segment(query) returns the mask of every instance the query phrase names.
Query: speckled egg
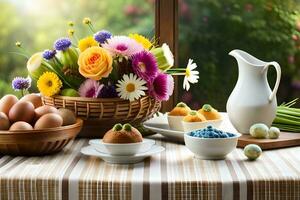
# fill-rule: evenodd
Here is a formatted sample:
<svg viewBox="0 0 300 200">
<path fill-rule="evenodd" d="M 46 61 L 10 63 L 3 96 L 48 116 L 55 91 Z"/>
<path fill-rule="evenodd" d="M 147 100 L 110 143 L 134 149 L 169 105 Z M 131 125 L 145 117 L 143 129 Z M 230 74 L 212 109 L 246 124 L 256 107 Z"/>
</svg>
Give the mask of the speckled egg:
<svg viewBox="0 0 300 200">
<path fill-rule="evenodd" d="M 262 150 L 258 145 L 254 144 L 250 144 L 246 146 L 245 145 L 244 152 L 245 156 L 250 160 L 255 160 L 262 154 Z"/>
</svg>

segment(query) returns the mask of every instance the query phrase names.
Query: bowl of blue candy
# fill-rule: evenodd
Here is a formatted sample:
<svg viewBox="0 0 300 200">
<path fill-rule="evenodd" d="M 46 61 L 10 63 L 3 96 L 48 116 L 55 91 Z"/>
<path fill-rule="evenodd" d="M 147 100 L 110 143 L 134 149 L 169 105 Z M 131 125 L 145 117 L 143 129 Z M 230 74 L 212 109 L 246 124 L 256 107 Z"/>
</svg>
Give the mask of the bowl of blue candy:
<svg viewBox="0 0 300 200">
<path fill-rule="evenodd" d="M 208 160 L 225 159 L 226 155 L 233 151 L 237 147 L 238 138 L 242 135 L 238 133 L 231 133 L 216 129 L 211 126 L 207 126 L 206 128 L 192 131 L 184 134 L 184 139 L 186 147 L 192 152 L 194 153 L 196 158 Z"/>
</svg>

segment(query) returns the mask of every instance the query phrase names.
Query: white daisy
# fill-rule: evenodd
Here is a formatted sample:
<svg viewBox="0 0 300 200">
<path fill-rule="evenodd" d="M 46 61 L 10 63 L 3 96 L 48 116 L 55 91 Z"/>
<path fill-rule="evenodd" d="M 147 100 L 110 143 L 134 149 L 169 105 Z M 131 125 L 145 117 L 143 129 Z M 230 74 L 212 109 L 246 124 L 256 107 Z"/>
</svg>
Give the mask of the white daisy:
<svg viewBox="0 0 300 200">
<path fill-rule="evenodd" d="M 190 87 L 190 83 L 192 83 L 193 84 L 198 82 L 199 76 L 199 72 L 195 70 L 193 70 L 197 68 L 197 66 L 195 62 L 194 64 L 192 59 L 189 59 L 187 67 L 185 73 L 184 81 L 183 82 L 183 88 L 187 91 L 188 91 Z"/>
<path fill-rule="evenodd" d="M 140 97 L 145 95 L 145 92 L 143 91 L 147 90 L 147 87 L 143 85 L 147 84 L 145 83 L 147 82 L 140 78 L 139 78 L 135 75 L 131 73 L 130 72 L 129 76 L 126 74 L 124 74 L 122 80 L 119 80 L 118 82 L 116 91 L 117 91 L 120 98 L 127 100 L 132 101 L 136 99 L 139 99 Z"/>
</svg>

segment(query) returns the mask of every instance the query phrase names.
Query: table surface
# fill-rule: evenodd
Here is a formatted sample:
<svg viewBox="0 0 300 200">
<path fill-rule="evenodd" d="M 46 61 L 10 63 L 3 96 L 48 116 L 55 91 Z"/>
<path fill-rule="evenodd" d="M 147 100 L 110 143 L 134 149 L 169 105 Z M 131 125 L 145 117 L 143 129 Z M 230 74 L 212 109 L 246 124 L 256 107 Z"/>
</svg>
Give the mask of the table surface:
<svg viewBox="0 0 300 200">
<path fill-rule="evenodd" d="M 74 200 L 81 199 L 151 199 L 155 200 L 164 199 L 240 199 L 300 199 L 300 147 L 295 147 L 276 150 L 264 151 L 261 157 L 256 162 L 247 161 L 241 149 L 237 149 L 227 156 L 226 160 L 212 161 L 194 159 L 193 154 L 182 144 L 165 142 L 159 135 L 155 135 L 156 143 L 165 147 L 166 151 L 151 157 L 140 163 L 128 165 L 114 165 L 108 164 L 98 158 L 85 156 L 80 153 L 80 149 L 88 144 L 88 139 L 78 139 L 71 143 L 59 154 L 42 157 L 16 157 L 4 156 L 0 158 L 0 199 L 35 199 L 39 200 L 46 199 L 70 199 Z"/>
</svg>

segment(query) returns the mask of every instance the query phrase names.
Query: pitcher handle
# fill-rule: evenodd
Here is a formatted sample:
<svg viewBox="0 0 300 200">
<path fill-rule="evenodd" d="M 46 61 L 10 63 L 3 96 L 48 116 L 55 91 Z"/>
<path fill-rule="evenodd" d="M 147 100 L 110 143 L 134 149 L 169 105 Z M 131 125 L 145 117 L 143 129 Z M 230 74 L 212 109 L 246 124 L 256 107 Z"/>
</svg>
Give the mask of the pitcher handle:
<svg viewBox="0 0 300 200">
<path fill-rule="evenodd" d="M 275 85 L 273 90 L 270 96 L 269 97 L 269 101 L 272 101 L 276 95 L 280 82 L 281 76 L 281 70 L 280 65 L 276 62 L 272 61 L 274 62 L 270 62 L 268 63 L 264 66 L 264 70 L 265 70 L 270 66 L 274 66 L 276 70 L 277 76 Z"/>
</svg>

